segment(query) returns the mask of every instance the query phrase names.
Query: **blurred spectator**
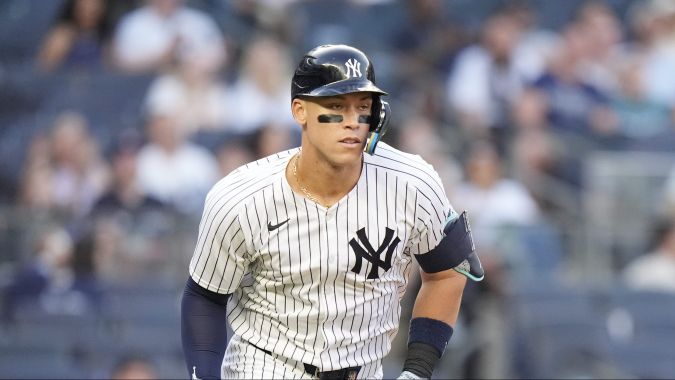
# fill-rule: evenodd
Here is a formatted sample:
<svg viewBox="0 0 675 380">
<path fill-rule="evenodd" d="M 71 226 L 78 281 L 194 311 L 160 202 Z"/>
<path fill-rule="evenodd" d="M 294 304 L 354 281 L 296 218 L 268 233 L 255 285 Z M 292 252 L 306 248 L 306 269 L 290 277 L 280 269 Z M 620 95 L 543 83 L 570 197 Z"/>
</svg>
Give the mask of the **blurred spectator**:
<svg viewBox="0 0 675 380">
<path fill-rule="evenodd" d="M 500 12 L 489 17 L 483 26 L 480 44 L 472 45 L 461 52 L 457 58 L 454 68 L 448 77 L 447 86 L 447 97 L 453 111 L 458 119 L 460 125 L 468 134 L 469 138 L 476 137 L 499 137 L 504 134 L 504 129 L 512 99 L 521 92 L 529 73 L 526 69 L 527 65 L 520 60 L 525 57 L 515 54 L 523 33 L 523 25 L 521 20 L 508 13 Z"/>
<path fill-rule="evenodd" d="M 171 270 L 171 246 L 175 241 L 167 238 L 167 234 L 175 233 L 176 226 L 169 224 L 168 217 L 143 220 L 149 223 L 157 222 L 156 226 L 130 222 L 125 223 L 125 219 L 117 215 L 98 216 L 92 224 L 94 247 L 94 260 L 99 271 L 99 277 L 107 283 L 122 284 L 150 278 L 158 280 L 166 276 Z M 139 227 L 143 230 L 134 230 Z"/>
<path fill-rule="evenodd" d="M 541 25 L 537 17 L 537 11 L 531 7 L 534 5 L 521 1 L 505 2 L 501 12 L 507 15 L 515 21 L 519 26 L 521 32 L 513 55 L 518 58 L 514 62 L 517 66 L 519 71 L 523 76 L 523 80 L 528 83 L 536 79 L 545 71 L 547 63 L 553 55 L 560 42 L 560 35 L 555 31 L 544 29 L 546 25 Z"/>
<path fill-rule="evenodd" d="M 107 185 L 108 179 L 108 169 L 100 154 L 97 143 L 89 133 L 87 121 L 77 112 L 67 111 L 58 116 L 47 140 L 43 135 L 36 136 L 25 165 L 22 198 L 28 208 L 44 208 L 55 211 L 66 217 L 81 217 L 87 214 L 95 201 Z"/>
<path fill-rule="evenodd" d="M 56 314 L 81 315 L 97 311 L 101 302 L 101 291 L 98 285 L 91 261 L 87 262 L 91 257 L 91 246 L 86 239 L 79 242 L 75 246 L 72 238 L 62 227 L 51 226 L 42 229 L 38 234 L 36 240 L 36 250 L 34 255 L 27 264 L 19 269 L 6 288 L 4 296 L 3 315 L 6 320 L 13 320 L 15 313 L 25 305 L 36 307 L 42 312 Z"/>
<path fill-rule="evenodd" d="M 204 60 L 208 61 L 208 66 L 215 67 L 219 66 L 226 58 L 225 42 L 221 31 L 213 20 L 208 14 L 184 5 L 182 0 L 147 0 L 144 6 L 126 15 L 121 19 L 116 31 L 114 41 L 114 55 L 116 63 L 122 70 L 130 72 L 149 71 L 155 72 L 169 67 L 180 57 L 198 55 Z"/>
<path fill-rule="evenodd" d="M 228 120 L 229 125 L 228 129 L 237 133 L 251 133 L 265 125 L 271 123 L 290 128 L 296 125 L 288 110 L 291 102 L 290 95 L 290 79 L 287 74 L 292 71 L 287 47 L 270 36 L 257 36 L 250 44 L 244 54 L 239 70 L 239 77 L 229 90 L 226 109 L 231 110 Z"/>
<path fill-rule="evenodd" d="M 255 146 L 254 153 L 259 159 L 294 147 L 300 144 L 300 137 L 298 128 L 291 129 L 286 126 L 271 122 L 271 123 L 262 126 L 253 135 Z"/>
<path fill-rule="evenodd" d="M 433 120 L 442 120 L 446 117 L 445 90 L 443 75 L 451 69 L 457 54 L 468 42 L 467 32 L 462 29 L 450 13 L 446 3 L 440 0 L 424 0 L 420 1 L 403 1 L 405 13 L 399 22 L 392 22 L 393 29 L 387 47 L 397 67 L 388 76 L 393 79 L 392 85 L 399 86 L 406 89 L 397 95 L 403 98 L 402 103 L 409 105 L 418 113 L 423 114 Z"/>
<path fill-rule="evenodd" d="M 76 69 L 89 68 L 98 68 L 108 61 L 108 49 L 110 30 L 109 20 L 106 16 L 106 2 L 102 0 L 69 0 L 64 3 L 62 14 L 57 20 L 55 25 L 46 36 L 38 56 L 38 63 L 41 68 L 47 71 L 63 68 L 72 68 Z"/>
<path fill-rule="evenodd" d="M 232 12 L 239 18 L 244 20 L 250 24 L 249 36 L 261 31 L 275 36 L 282 41 L 289 42 L 297 37 L 297 23 L 293 22 L 288 22 L 292 8 L 300 0 L 258 0 L 254 1 L 242 0 L 232 0 Z"/>
<path fill-rule="evenodd" d="M 515 131 L 511 142 L 509 160 L 512 166 L 514 178 L 522 182 L 527 189 L 532 192 L 539 204 L 549 206 L 560 191 L 564 191 L 561 185 L 577 185 L 581 179 L 581 163 L 575 155 L 584 150 L 584 145 L 578 142 L 574 144 L 575 149 L 570 149 L 567 140 L 561 139 L 552 132 L 547 116 L 548 105 L 544 93 L 532 88 L 527 88 L 520 96 L 515 99 L 511 113 L 511 121 Z M 551 187 L 555 187 L 556 191 L 552 191 Z M 552 179 L 558 180 L 552 183 Z"/>
<path fill-rule="evenodd" d="M 452 19 L 447 13 L 444 2 L 440 0 L 406 0 L 405 4 L 406 10 L 405 17 L 392 34 L 391 48 L 395 50 L 401 71 L 395 74 L 399 76 L 405 87 L 422 77 L 449 70 L 458 50 L 466 44 L 467 37 L 464 32 Z"/>
<path fill-rule="evenodd" d="M 540 212 L 537 204 L 527 190 L 521 183 L 506 176 L 503 158 L 499 153 L 494 143 L 488 140 L 476 140 L 468 147 L 464 164 L 464 178 L 457 186 L 449 198 L 454 208 L 459 211 L 466 210 L 471 220 L 471 229 L 483 266 L 490 277 L 467 288 L 462 308 L 463 317 L 472 332 L 482 340 L 464 361 L 462 378 L 493 378 L 502 376 L 508 372 L 508 351 L 505 332 L 506 323 L 504 319 L 491 316 L 506 314 L 504 296 L 510 292 L 515 283 L 523 282 L 535 264 L 526 261 L 529 253 L 516 248 L 512 249 L 513 240 L 521 237 L 517 233 L 537 224 L 540 218 Z"/>
<path fill-rule="evenodd" d="M 134 221 L 141 219 L 144 213 L 164 210 L 165 206 L 161 201 L 143 192 L 138 183 L 137 173 L 138 169 L 138 153 L 142 145 L 141 137 L 136 135 L 134 131 L 129 130 L 121 135 L 113 149 L 111 158 L 112 174 L 111 186 L 96 202 L 92 211 L 92 217 L 118 214 L 122 214 Z M 124 220 L 129 224 L 131 220 Z"/>
<path fill-rule="evenodd" d="M 611 102 L 612 110 L 616 114 L 617 130 L 622 136 L 632 140 L 639 140 L 663 136 L 668 133 L 673 133 L 672 109 L 647 97 L 643 79 L 644 69 L 642 63 L 636 59 L 624 62 L 618 69 L 618 75 L 620 90 L 613 98 Z"/>
<path fill-rule="evenodd" d="M 507 178 L 503 173 L 502 160 L 493 144 L 486 141 L 477 141 L 471 145 L 465 165 L 466 179 L 458 185 L 451 201 L 458 210 L 467 210 L 471 216 L 473 236 L 485 247 L 497 245 L 496 236 L 497 228 L 506 225 L 528 225 L 538 223 L 540 215 L 539 207 L 525 187 L 515 180 Z"/>
<path fill-rule="evenodd" d="M 675 78 L 672 74 L 672 69 L 675 65 L 675 7 L 673 2 L 668 0 L 635 1 L 628 14 L 632 29 L 635 33 L 635 37 L 632 52 L 642 58 L 644 63 L 644 69 L 642 78 L 646 96 L 652 101 L 672 107 L 675 103 Z"/>
<path fill-rule="evenodd" d="M 613 120 L 609 112 L 607 95 L 591 83 L 585 80 L 580 73 L 581 66 L 589 55 L 591 46 L 583 28 L 579 24 L 571 23 L 564 28 L 562 42 L 551 61 L 546 72 L 533 85 L 546 96 L 549 121 L 552 127 L 567 134 L 572 133 L 586 137 L 598 134 L 605 134 L 612 133 Z"/>
<path fill-rule="evenodd" d="M 176 125 L 176 119 L 172 113 L 149 114 L 147 123 L 148 143 L 140 149 L 138 160 L 138 182 L 143 191 L 165 203 L 173 206 L 178 210 L 189 214 L 193 214 L 201 212 L 204 197 L 208 191 L 218 178 L 218 167 L 214 156 L 207 149 L 187 141 L 184 132 Z"/>
<path fill-rule="evenodd" d="M 652 250 L 648 253 L 635 259 L 627 265 L 623 272 L 623 277 L 627 286 L 637 289 L 645 290 L 675 292 L 675 222 L 670 218 L 658 221 L 654 226 L 653 231 L 654 233 L 652 245 Z"/>
<path fill-rule="evenodd" d="M 244 138 L 230 138 L 217 149 L 216 155 L 218 163 L 219 173 L 220 178 L 224 177 L 232 171 L 243 165 L 253 161 L 257 158 L 252 149 Z"/>
<path fill-rule="evenodd" d="M 409 118 L 404 121 L 400 128 L 400 132 L 397 138 L 398 143 L 397 147 L 412 154 L 417 154 L 423 156 L 426 161 L 432 165 L 439 175 L 449 198 L 452 198 L 452 195 L 462 176 L 461 169 L 459 165 L 450 154 L 448 145 L 445 140 L 431 120 L 424 116 L 420 115 L 416 115 Z"/>
<path fill-rule="evenodd" d="M 159 374 L 155 365 L 149 360 L 141 356 L 133 355 L 129 355 L 121 358 L 115 364 L 112 369 L 110 375 L 110 380 L 150 380 L 159 379 Z"/>
<path fill-rule="evenodd" d="M 148 91 L 145 101 L 145 107 L 148 113 L 165 113 L 171 111 L 175 116 L 177 125 L 189 135 L 201 130 L 221 130 L 226 127 L 229 110 L 226 105 L 227 97 L 227 89 L 219 78 L 220 64 L 203 56 L 203 52 L 178 57 L 176 68 L 154 80 Z"/>
<path fill-rule="evenodd" d="M 616 65 L 625 57 L 622 28 L 615 12 L 603 1 L 587 1 L 581 5 L 577 12 L 576 25 L 580 30 L 588 47 L 588 53 L 577 68 L 584 80 L 605 93 L 611 93 L 618 90 L 618 85 L 616 75 Z"/>
<path fill-rule="evenodd" d="M 33 211 L 39 211 L 43 212 L 52 210 L 56 206 L 52 191 L 51 185 L 53 172 L 51 165 L 51 153 L 50 140 L 48 134 L 40 133 L 34 136 L 30 144 L 23 168 L 20 188 L 19 205 Z"/>
<path fill-rule="evenodd" d="M 101 156 L 97 142 L 89 133 L 87 122 L 81 114 L 75 113 L 64 113 L 57 120 L 51 134 L 53 174 L 51 187 L 57 207 L 64 209 L 72 216 L 81 216 L 87 213 L 94 202 L 102 192 L 107 184 L 108 178 L 108 169 Z"/>
<path fill-rule="evenodd" d="M 502 158 L 493 143 L 486 140 L 477 140 L 470 145 L 464 165 L 465 180 L 458 184 L 450 200 L 456 210 L 466 210 L 471 218 L 471 230 L 485 271 L 490 274 L 485 280 L 468 287 L 463 302 L 462 313 L 471 331 L 482 339 L 482 343 L 476 347 L 466 360 L 463 378 L 493 378 L 502 376 L 509 371 L 508 365 L 509 349 L 505 343 L 508 322 L 502 318 L 493 318 L 494 315 L 506 315 L 508 307 L 503 298 L 518 284 L 526 283 L 533 278 L 532 274 L 541 266 L 536 263 L 538 255 L 547 256 L 549 252 L 539 252 L 527 248 L 527 240 L 531 228 L 535 228 L 542 222 L 538 205 L 522 183 L 505 176 Z M 544 260 L 548 275 L 554 263 Z M 547 244 L 544 249 L 551 247 Z"/>
<path fill-rule="evenodd" d="M 514 138 L 514 163 L 520 178 L 534 179 L 537 175 L 549 172 L 554 164 L 556 151 L 549 135 L 549 127 L 546 114 L 547 108 L 546 100 L 542 93 L 529 87 L 520 96 L 515 99 L 511 112 L 511 120 L 516 130 Z"/>
<path fill-rule="evenodd" d="M 90 222 L 93 228 L 96 261 L 102 277 L 111 282 L 117 282 L 123 279 L 139 279 L 151 272 L 156 275 L 166 266 L 170 256 L 166 251 L 163 241 L 174 227 L 172 223 L 172 209 L 154 197 L 145 193 L 138 183 L 138 156 L 142 142 L 140 136 L 131 131 L 125 131 L 114 146 L 111 157 L 113 178 L 110 188 L 97 201 L 90 215 Z"/>
</svg>

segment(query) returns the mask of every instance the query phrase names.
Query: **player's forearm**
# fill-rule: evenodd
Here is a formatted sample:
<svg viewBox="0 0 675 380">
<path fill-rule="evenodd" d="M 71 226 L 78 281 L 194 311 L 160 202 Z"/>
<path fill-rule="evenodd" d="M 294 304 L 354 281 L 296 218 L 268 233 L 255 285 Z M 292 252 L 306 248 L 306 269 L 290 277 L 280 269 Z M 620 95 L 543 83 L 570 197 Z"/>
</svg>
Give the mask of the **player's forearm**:
<svg viewBox="0 0 675 380">
<path fill-rule="evenodd" d="M 412 318 L 424 317 L 439 320 L 446 323 L 451 326 L 455 325 L 459 312 L 462 296 L 466 281 L 466 277 L 452 270 L 448 270 L 439 273 L 429 274 L 422 272 L 422 284 L 417 296 L 413 310 Z"/>
<path fill-rule="evenodd" d="M 462 294 L 466 280 L 464 276 L 451 269 L 431 274 L 422 272 L 422 285 L 417 297 L 413 311 L 413 317 L 411 321 L 408 342 L 408 352 L 400 379 L 430 378 L 436 365 L 453 333 L 453 326 L 456 322 L 461 302 Z"/>
</svg>

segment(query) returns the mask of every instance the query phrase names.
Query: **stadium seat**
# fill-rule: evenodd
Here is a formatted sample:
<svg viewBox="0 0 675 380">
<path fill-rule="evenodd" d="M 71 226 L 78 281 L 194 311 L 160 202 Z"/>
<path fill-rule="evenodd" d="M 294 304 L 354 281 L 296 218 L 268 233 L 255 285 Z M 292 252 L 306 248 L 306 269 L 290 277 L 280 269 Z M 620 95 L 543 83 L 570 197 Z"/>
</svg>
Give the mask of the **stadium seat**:
<svg viewBox="0 0 675 380">
<path fill-rule="evenodd" d="M 44 1 L 40 0 L 5 0 L 0 3 L 0 62 L 12 61 L 17 62 L 28 62 L 35 56 L 43 38 L 52 25 L 60 10 L 63 0 Z"/>
<path fill-rule="evenodd" d="M 603 303 L 597 302 L 603 295 L 583 289 L 572 288 L 552 282 L 549 284 L 539 283 L 527 288 L 521 288 L 512 296 L 510 305 L 513 309 L 515 331 L 513 335 L 514 339 L 515 366 L 525 378 L 548 378 L 593 376 L 596 365 L 605 361 L 608 338 Z"/>
<path fill-rule="evenodd" d="M 611 361 L 614 366 L 622 369 L 634 377 L 659 379 L 671 378 L 675 372 L 675 352 L 672 348 L 675 337 L 675 295 L 665 292 L 638 290 L 632 290 L 618 287 L 612 295 L 611 311 L 623 315 L 623 323 L 614 329 L 613 338 L 610 342 Z"/>
<path fill-rule="evenodd" d="M 147 90 L 154 78 L 152 74 L 134 75 L 128 75 L 101 70 L 96 72 L 86 73 L 63 73 L 55 76 L 54 82 L 50 88 L 50 92 L 42 108 L 42 114 L 53 117 L 66 110 L 74 110 L 82 112 L 88 120 L 92 133 L 103 143 L 112 141 L 116 133 L 126 128 L 142 129 L 143 101 Z"/>
</svg>

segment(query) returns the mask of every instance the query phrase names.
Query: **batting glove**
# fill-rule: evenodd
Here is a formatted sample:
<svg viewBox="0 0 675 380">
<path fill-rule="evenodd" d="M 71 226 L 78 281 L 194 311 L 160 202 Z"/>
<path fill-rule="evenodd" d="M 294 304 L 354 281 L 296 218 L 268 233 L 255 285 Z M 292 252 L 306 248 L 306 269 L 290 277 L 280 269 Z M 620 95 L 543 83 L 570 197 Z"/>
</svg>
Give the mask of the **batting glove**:
<svg viewBox="0 0 675 380">
<path fill-rule="evenodd" d="M 397 378 L 398 379 L 423 379 L 423 378 L 411 372 L 407 371 L 403 371 Z"/>
</svg>

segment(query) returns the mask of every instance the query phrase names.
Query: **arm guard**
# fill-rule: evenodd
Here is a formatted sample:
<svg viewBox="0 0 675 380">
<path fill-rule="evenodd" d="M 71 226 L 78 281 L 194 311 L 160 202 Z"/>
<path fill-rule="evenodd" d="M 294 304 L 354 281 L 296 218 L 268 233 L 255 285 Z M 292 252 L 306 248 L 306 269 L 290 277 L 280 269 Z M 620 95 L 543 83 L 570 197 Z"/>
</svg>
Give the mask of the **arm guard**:
<svg viewBox="0 0 675 380">
<path fill-rule="evenodd" d="M 479 259 L 475 251 L 475 247 L 471 233 L 466 210 L 460 216 L 455 212 L 452 209 L 443 231 L 445 235 L 434 249 L 423 255 L 416 255 L 417 260 L 424 271 L 428 273 L 434 273 L 449 269 L 453 269 L 458 272 L 475 281 L 481 281 L 484 277 L 484 272 Z"/>
</svg>

